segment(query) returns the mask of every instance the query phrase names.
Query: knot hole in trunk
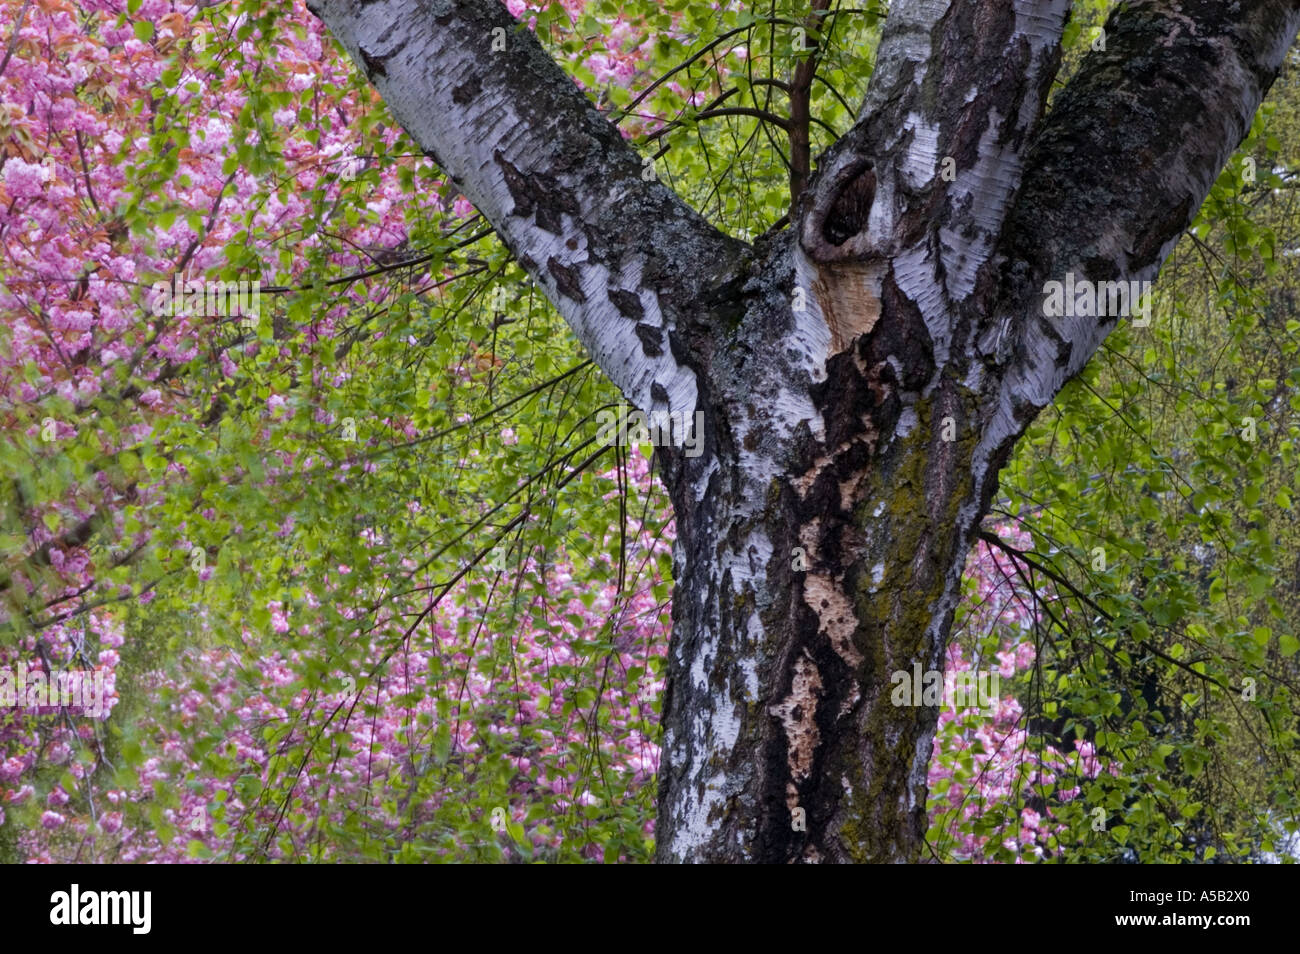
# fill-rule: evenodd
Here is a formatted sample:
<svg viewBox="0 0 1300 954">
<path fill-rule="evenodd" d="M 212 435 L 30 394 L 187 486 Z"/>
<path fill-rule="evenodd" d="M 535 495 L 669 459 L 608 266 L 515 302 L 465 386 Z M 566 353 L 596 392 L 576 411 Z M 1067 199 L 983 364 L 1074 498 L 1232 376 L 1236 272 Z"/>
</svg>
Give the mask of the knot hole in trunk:
<svg viewBox="0 0 1300 954">
<path fill-rule="evenodd" d="M 823 221 L 821 231 L 824 240 L 835 247 L 841 246 L 850 238 L 865 230 L 874 198 L 876 182 L 873 168 L 868 164 L 841 188 Z"/>
</svg>

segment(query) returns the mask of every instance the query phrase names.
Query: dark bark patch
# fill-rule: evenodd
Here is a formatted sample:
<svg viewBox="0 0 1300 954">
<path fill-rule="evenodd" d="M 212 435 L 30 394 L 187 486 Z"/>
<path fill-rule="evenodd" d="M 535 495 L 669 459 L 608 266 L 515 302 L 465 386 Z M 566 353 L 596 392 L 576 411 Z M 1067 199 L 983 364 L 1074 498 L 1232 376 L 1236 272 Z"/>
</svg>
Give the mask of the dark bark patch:
<svg viewBox="0 0 1300 954">
<path fill-rule="evenodd" d="M 896 358 L 901 368 L 901 379 L 899 383 L 905 391 L 918 392 L 929 382 L 935 371 L 932 339 L 918 307 L 898 287 L 891 273 L 884 281 L 881 290 L 881 305 L 882 317 L 873 333 L 863 343 L 864 358 L 869 366 L 885 361 L 891 356 Z"/>
<path fill-rule="evenodd" d="M 586 296 L 582 289 L 576 269 L 565 266 L 554 257 L 550 257 L 547 262 L 547 269 L 555 280 L 559 293 L 580 303 L 586 302 Z"/>
<path fill-rule="evenodd" d="M 533 212 L 533 199 L 527 177 L 505 157 L 500 150 L 495 150 L 494 159 L 502 170 L 505 183 L 514 203 L 513 215 L 525 217 Z"/>
<path fill-rule="evenodd" d="M 494 151 L 494 159 L 501 169 L 506 186 L 514 203 L 513 216 L 526 217 L 535 212 L 538 227 L 552 234 L 560 235 L 562 224 L 562 214 L 566 212 L 574 216 L 578 215 L 579 207 L 573 195 L 561 187 L 555 178 L 544 173 L 524 171 L 512 164 L 499 149 Z"/>
<path fill-rule="evenodd" d="M 649 357 L 660 357 L 663 353 L 663 334 L 662 329 L 643 323 L 637 323 L 636 328 L 636 333 L 642 344 L 644 353 Z"/>
<path fill-rule="evenodd" d="M 878 435 L 886 432 L 887 428 L 868 427 L 863 420 L 877 421 L 879 417 L 881 383 L 876 371 L 869 377 L 860 369 L 850 351 L 831 357 L 826 366 L 826 380 L 812 388 L 813 403 L 823 412 L 827 427 L 825 444 L 828 449 L 843 448 L 837 455 L 837 459 L 855 468 L 861 462 L 848 452 L 849 446 L 861 443 L 868 460 Z"/>
<path fill-rule="evenodd" d="M 538 227 L 554 235 L 560 235 L 562 227 L 562 217 L 559 211 L 547 205 L 539 204 L 536 209 L 536 222 Z"/>
<path fill-rule="evenodd" d="M 357 47 L 366 69 L 367 75 L 371 77 L 379 76 L 387 78 L 386 64 L 389 55 L 380 55 L 372 54 L 362 47 Z"/>
<path fill-rule="evenodd" d="M 620 289 L 609 289 L 608 296 L 622 316 L 639 322 L 644 316 L 644 309 L 637 294 L 631 291 Z"/>
<path fill-rule="evenodd" d="M 473 76 L 464 83 L 453 88 L 451 100 L 458 105 L 467 105 L 481 94 L 482 86 L 481 81 L 477 76 Z"/>
</svg>

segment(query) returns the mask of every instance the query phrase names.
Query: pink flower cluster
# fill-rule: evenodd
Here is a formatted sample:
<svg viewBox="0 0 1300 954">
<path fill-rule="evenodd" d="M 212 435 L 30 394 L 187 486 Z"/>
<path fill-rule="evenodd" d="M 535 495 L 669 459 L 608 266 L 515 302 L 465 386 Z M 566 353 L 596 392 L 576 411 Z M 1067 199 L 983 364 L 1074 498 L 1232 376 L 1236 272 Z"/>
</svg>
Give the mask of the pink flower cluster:
<svg viewBox="0 0 1300 954">
<path fill-rule="evenodd" d="M 1095 777 L 1102 767 L 1091 743 L 1075 741 L 1076 752 L 1064 753 L 1051 746 L 1031 746 L 1023 707 L 1014 693 L 999 698 L 992 712 L 969 709 L 941 709 L 928 776 L 931 823 L 941 857 L 978 861 L 991 860 L 992 848 L 999 845 L 1019 863 L 1040 859 L 1060 825 L 1054 822 L 1050 804 L 1068 801 L 1078 796 L 1080 780 Z M 996 670 L 1004 687 L 1015 686 L 1015 677 L 1033 670 L 1037 654 L 1032 634 L 1038 610 L 1034 597 L 1016 577 L 1007 555 L 981 542 L 969 558 L 966 572 L 975 592 L 965 608 L 964 628 L 948 646 L 946 665 L 952 671 Z M 1018 822 L 1001 824 L 998 837 L 973 834 L 970 823 L 979 816 L 1016 817 L 1018 807 Z M 990 660 L 970 660 L 964 647 L 991 635 L 1003 644 Z M 998 535 L 1020 549 L 1029 549 L 1028 535 L 1000 526 Z M 1031 801 L 1043 807 L 1042 813 L 1029 805 Z"/>
</svg>

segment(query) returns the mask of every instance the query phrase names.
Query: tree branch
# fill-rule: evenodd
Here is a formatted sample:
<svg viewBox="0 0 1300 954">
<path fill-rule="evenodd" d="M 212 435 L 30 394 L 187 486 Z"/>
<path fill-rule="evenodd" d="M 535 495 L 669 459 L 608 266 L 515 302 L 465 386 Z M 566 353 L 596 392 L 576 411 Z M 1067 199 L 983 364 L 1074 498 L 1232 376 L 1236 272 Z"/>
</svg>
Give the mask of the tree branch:
<svg viewBox="0 0 1300 954">
<path fill-rule="evenodd" d="M 1047 317 L 1045 307 L 1046 281 L 1102 283 L 1125 282 L 1130 315 L 1136 307 L 1131 283 L 1151 281 L 1181 233 L 1190 224 L 1228 158 L 1243 139 L 1300 26 L 1300 1 L 1262 0 L 1245 5 L 1214 0 L 1135 0 L 1118 8 L 1105 27 L 1104 49 L 1094 49 L 1057 99 L 1027 151 L 1023 184 L 1004 226 L 998 256 L 1001 269 L 993 294 L 1000 296 L 990 322 L 982 322 L 968 350 L 981 358 L 998 390 L 986 414 L 974 462 L 978 473 L 995 474 L 1028 424 L 1084 366 L 1119 320 L 1117 314 Z M 997 483 L 984 481 L 985 502 Z"/>
<path fill-rule="evenodd" d="M 1005 231 L 1009 279 L 1030 302 L 1016 351 L 1025 356 L 1020 373 L 1033 381 L 1038 400 L 1049 402 L 1065 381 L 1079 371 L 1114 326 L 1115 317 L 1045 318 L 1041 307 L 1045 280 L 1064 280 L 1068 271 L 1093 281 L 1150 280 L 1197 213 L 1216 178 L 1245 135 L 1300 26 L 1300 4 L 1295 0 L 1259 0 L 1245 5 L 1214 0 L 1144 0 L 1123 5 L 1105 25 L 1105 49 L 1089 53 L 1076 76 L 1060 94 L 1030 149 L 1024 183 Z"/>
<path fill-rule="evenodd" d="M 674 334 L 680 322 L 690 321 L 696 299 L 732 269 L 745 246 L 717 231 L 656 179 L 649 158 L 643 161 L 543 49 L 534 35 L 514 20 L 498 0 L 310 0 L 309 9 L 323 20 L 377 89 L 398 121 L 476 206 L 562 314 L 602 370 L 639 408 L 692 412 L 698 395 L 685 344 Z"/>
<path fill-rule="evenodd" d="M 806 188 L 811 169 L 810 132 L 811 104 L 811 88 L 816 71 L 821 44 L 821 14 L 828 8 L 830 0 L 812 0 L 809 15 L 805 20 L 805 27 L 815 39 L 816 47 L 796 67 L 789 87 L 790 115 L 788 130 L 791 154 L 790 182 L 791 210 L 795 210 L 800 196 Z"/>
</svg>

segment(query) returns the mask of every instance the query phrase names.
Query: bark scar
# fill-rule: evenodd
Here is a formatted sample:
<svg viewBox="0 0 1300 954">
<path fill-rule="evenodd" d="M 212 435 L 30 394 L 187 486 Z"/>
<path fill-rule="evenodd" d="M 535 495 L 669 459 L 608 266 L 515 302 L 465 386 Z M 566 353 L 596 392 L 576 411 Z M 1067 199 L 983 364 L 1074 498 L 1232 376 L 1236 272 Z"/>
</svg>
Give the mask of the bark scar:
<svg viewBox="0 0 1300 954">
<path fill-rule="evenodd" d="M 504 181 L 514 203 L 512 215 L 525 218 L 535 212 L 538 227 L 552 234 L 559 235 L 562 227 L 562 213 L 577 217 L 579 206 L 573 195 L 561 186 L 558 180 L 548 174 L 521 170 L 507 159 L 501 149 L 494 149 L 494 160 L 502 171 Z M 585 301 L 585 297 L 577 300 Z"/>
<path fill-rule="evenodd" d="M 468 81 L 454 88 L 452 92 L 452 101 L 458 105 L 466 105 L 473 101 L 481 93 L 482 85 L 478 77 L 471 77 Z"/>
<path fill-rule="evenodd" d="M 622 316 L 640 322 L 644 317 L 644 309 L 638 297 L 634 292 L 622 289 L 613 288 L 608 291 L 608 297 L 618 310 Z"/>
<path fill-rule="evenodd" d="M 643 323 L 638 323 L 635 328 L 636 333 L 641 342 L 644 354 L 649 357 L 660 357 L 663 353 L 663 342 L 662 329 Z"/>
<path fill-rule="evenodd" d="M 871 332 L 880 316 L 881 306 L 880 295 L 885 266 L 880 263 L 845 262 L 820 266 L 812 283 L 812 289 L 831 334 L 830 355 L 841 353 L 858 337 Z"/>
<path fill-rule="evenodd" d="M 819 731 L 815 720 L 818 698 L 822 685 L 820 674 L 805 649 L 803 654 L 796 660 L 790 694 L 777 705 L 769 707 L 769 714 L 778 718 L 783 724 L 787 740 L 787 760 L 792 779 L 802 781 L 810 774 L 820 739 Z"/>
</svg>

